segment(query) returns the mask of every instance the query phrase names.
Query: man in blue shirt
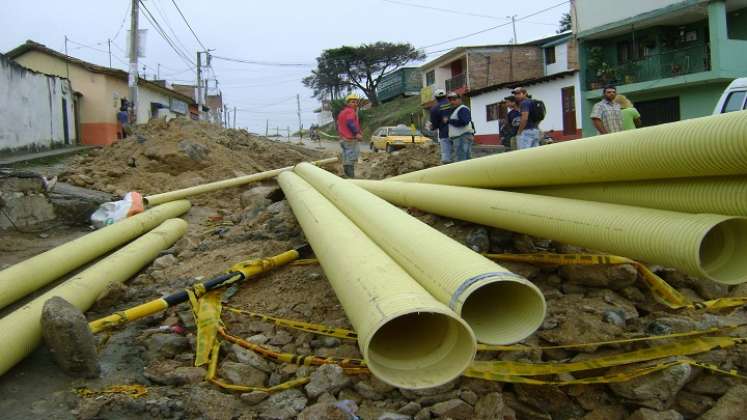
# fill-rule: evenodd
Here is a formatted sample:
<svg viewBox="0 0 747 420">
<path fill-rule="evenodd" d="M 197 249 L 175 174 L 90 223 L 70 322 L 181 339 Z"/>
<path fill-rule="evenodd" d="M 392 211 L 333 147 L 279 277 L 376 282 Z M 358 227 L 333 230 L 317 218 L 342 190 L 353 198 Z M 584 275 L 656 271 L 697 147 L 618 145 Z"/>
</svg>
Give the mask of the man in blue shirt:
<svg viewBox="0 0 747 420">
<path fill-rule="evenodd" d="M 442 164 L 446 164 L 452 162 L 453 146 L 452 141 L 449 137 L 448 132 L 448 119 L 451 113 L 451 106 L 446 96 L 446 92 L 442 89 L 436 89 L 434 96 L 437 102 L 430 110 L 430 117 L 431 129 L 437 132 L 438 140 L 441 151 L 441 158 Z"/>
<path fill-rule="evenodd" d="M 126 138 L 129 130 L 129 115 L 127 109 L 124 104 L 117 113 L 118 129 L 118 139 L 122 139 Z"/>
<path fill-rule="evenodd" d="M 500 131 L 502 144 L 508 149 L 512 150 L 516 149 L 516 137 L 521 118 L 521 113 L 515 97 L 513 96 L 504 97 L 504 102 L 508 110 L 506 119 L 502 124 Z"/>
<path fill-rule="evenodd" d="M 517 132 L 517 149 L 524 149 L 540 146 L 540 131 L 538 126 L 538 122 L 534 121 L 531 117 L 533 105 L 531 100 L 528 96 L 527 90 L 522 87 L 517 87 L 512 92 L 518 103 L 520 108 L 521 117 L 519 126 Z"/>
</svg>

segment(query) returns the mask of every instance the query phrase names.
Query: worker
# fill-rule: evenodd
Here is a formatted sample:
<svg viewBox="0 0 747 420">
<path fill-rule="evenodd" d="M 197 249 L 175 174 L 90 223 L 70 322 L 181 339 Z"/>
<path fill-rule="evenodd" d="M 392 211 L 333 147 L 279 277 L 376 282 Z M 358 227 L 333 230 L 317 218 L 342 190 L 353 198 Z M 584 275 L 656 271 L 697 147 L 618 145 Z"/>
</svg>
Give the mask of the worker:
<svg viewBox="0 0 747 420">
<path fill-rule="evenodd" d="M 437 102 L 430 110 L 430 129 L 436 131 L 438 141 L 441 151 L 441 160 L 442 164 L 446 164 L 451 163 L 453 159 L 454 149 L 452 141 L 449 137 L 448 130 L 448 118 L 451 113 L 451 106 L 447 97 L 445 90 L 441 89 L 437 89 L 434 94 L 434 98 Z"/>
<path fill-rule="evenodd" d="M 629 130 L 638 128 L 642 125 L 639 111 L 635 108 L 633 104 L 626 96 L 622 95 L 616 95 L 615 100 L 621 107 L 622 124 L 623 130 Z"/>
<path fill-rule="evenodd" d="M 504 102 L 507 109 L 506 117 L 502 124 L 500 131 L 501 139 L 502 143 L 507 150 L 517 150 L 517 144 L 516 137 L 521 118 L 521 114 L 519 106 L 516 99 L 513 95 L 511 95 L 504 98 Z"/>
<path fill-rule="evenodd" d="M 359 102 L 359 98 L 356 94 L 352 93 L 345 98 L 346 105 L 339 113 L 337 119 L 337 128 L 341 141 L 343 172 L 346 178 L 355 178 L 355 165 L 359 156 L 359 142 L 362 138 L 362 136 L 359 119 L 357 113 Z"/>
<path fill-rule="evenodd" d="M 519 126 L 516 133 L 517 143 L 517 149 L 526 149 L 540 146 L 540 135 L 539 124 L 544 115 L 540 116 L 537 107 L 538 106 L 528 93 L 527 89 L 522 87 L 518 87 L 511 90 L 520 111 L 520 119 Z"/>
<path fill-rule="evenodd" d="M 461 161 L 471 159 L 471 151 L 474 140 L 474 125 L 472 121 L 470 109 L 462 103 L 461 96 L 455 92 L 450 92 L 447 96 L 451 106 L 452 111 L 448 121 L 448 127 L 449 137 L 453 144 L 456 154 L 456 161 Z"/>
<path fill-rule="evenodd" d="M 617 93 L 616 86 L 608 85 L 603 88 L 603 96 L 602 100 L 594 105 L 590 117 L 599 134 L 605 134 L 623 131 L 623 121 L 621 107 L 615 100 Z"/>
<path fill-rule="evenodd" d="M 118 129 L 117 136 L 118 139 L 122 139 L 126 138 L 129 130 L 129 115 L 127 111 L 126 104 L 123 104 L 117 114 Z"/>
</svg>

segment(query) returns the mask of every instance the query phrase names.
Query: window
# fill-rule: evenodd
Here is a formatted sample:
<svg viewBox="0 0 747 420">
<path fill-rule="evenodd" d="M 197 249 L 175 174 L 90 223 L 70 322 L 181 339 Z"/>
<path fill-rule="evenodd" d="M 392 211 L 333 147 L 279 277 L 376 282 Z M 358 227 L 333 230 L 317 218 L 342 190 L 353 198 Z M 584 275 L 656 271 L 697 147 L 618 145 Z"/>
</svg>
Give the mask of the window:
<svg viewBox="0 0 747 420">
<path fill-rule="evenodd" d="M 736 91 L 734 92 L 730 92 L 724 105 L 721 112 L 726 113 L 741 110 L 747 91 Z"/>
<path fill-rule="evenodd" d="M 486 106 L 486 111 L 487 121 L 494 121 L 500 119 L 500 108 L 499 103 L 493 103 L 495 104 L 490 104 Z"/>
<path fill-rule="evenodd" d="M 413 135 L 413 132 L 411 128 L 406 126 L 396 126 L 398 127 L 390 128 L 389 130 L 389 134 L 395 136 L 406 136 Z M 415 130 L 414 135 L 421 136 L 422 134 L 419 130 Z"/>
<path fill-rule="evenodd" d="M 555 52 L 555 48 L 553 45 L 552 47 L 546 48 L 544 49 L 545 59 L 545 64 L 547 65 L 552 64 L 556 62 Z"/>
<path fill-rule="evenodd" d="M 426 86 L 429 86 L 435 84 L 435 70 L 431 70 L 426 73 Z"/>
</svg>

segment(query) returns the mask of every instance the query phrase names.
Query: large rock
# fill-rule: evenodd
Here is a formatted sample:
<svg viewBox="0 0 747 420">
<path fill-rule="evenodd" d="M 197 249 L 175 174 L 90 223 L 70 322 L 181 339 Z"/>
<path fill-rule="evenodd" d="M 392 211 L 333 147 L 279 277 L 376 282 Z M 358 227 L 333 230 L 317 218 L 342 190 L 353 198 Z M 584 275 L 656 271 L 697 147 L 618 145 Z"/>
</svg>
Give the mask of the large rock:
<svg viewBox="0 0 747 420">
<path fill-rule="evenodd" d="M 259 418 L 266 420 L 283 420 L 295 418 L 307 405 L 307 399 L 301 391 L 297 389 L 290 389 L 272 395 L 266 400 L 261 403 L 257 406 L 260 413 Z"/>
<path fill-rule="evenodd" d="M 474 408 L 475 419 L 480 420 L 487 420 L 500 419 L 503 415 L 504 403 L 501 393 L 493 392 L 485 395 L 478 400 Z"/>
<path fill-rule="evenodd" d="M 54 207 L 45 195 L 36 193 L 27 195 L 21 192 L 4 192 L 0 191 L 0 205 L 4 214 L 0 218 L 0 229 L 6 229 L 14 227 L 22 228 L 36 225 L 54 220 L 55 216 Z"/>
<path fill-rule="evenodd" d="M 263 357 L 252 351 L 244 348 L 234 343 L 231 348 L 237 360 L 242 363 L 246 364 L 263 372 L 270 373 L 272 372 L 272 364 Z"/>
<path fill-rule="evenodd" d="M 676 395 L 690 379 L 693 371 L 691 365 L 676 365 L 658 372 L 624 382 L 610 384 L 610 389 L 617 395 L 638 405 L 658 410 L 663 410 L 668 408 L 673 402 Z"/>
<path fill-rule="evenodd" d="M 439 417 L 450 418 L 455 420 L 464 419 L 472 419 L 474 415 L 474 408 L 459 398 L 447 401 L 438 403 L 431 407 L 431 411 L 434 416 Z"/>
<path fill-rule="evenodd" d="M 155 383 L 163 385 L 168 385 L 177 386 L 189 384 L 196 384 L 203 381 L 207 373 L 205 369 L 200 367 L 186 366 L 179 366 L 178 362 L 170 360 L 166 360 L 168 361 L 155 363 L 145 368 L 143 373 L 146 378 Z"/>
<path fill-rule="evenodd" d="M 66 183 L 58 182 L 49 194 L 49 199 L 54 207 L 55 213 L 58 219 L 70 224 L 86 225 L 90 224 L 90 216 L 103 203 L 117 200 L 118 198 L 111 194 L 76 186 Z"/>
<path fill-rule="evenodd" d="M 675 410 L 657 411 L 645 408 L 641 408 L 636 411 L 630 416 L 625 420 L 683 420 L 683 416 Z"/>
<path fill-rule="evenodd" d="M 152 334 L 145 342 L 147 350 L 144 356 L 147 360 L 166 359 L 170 359 L 183 352 L 189 351 L 191 348 L 188 338 L 177 334 L 169 333 Z"/>
<path fill-rule="evenodd" d="M 627 264 L 622 264 L 618 265 L 573 265 L 561 266 L 557 273 L 570 284 L 591 287 L 615 289 L 621 289 L 635 284 L 638 276 L 638 272 L 634 266 Z"/>
<path fill-rule="evenodd" d="M 682 390 L 677 395 L 675 408 L 687 418 L 694 418 L 699 416 L 711 408 L 715 405 L 715 400 L 709 396 L 696 394 Z"/>
<path fill-rule="evenodd" d="M 211 387 L 204 387 L 196 386 L 191 388 L 184 395 L 186 407 L 189 414 L 186 418 L 196 418 L 212 420 L 230 420 L 238 417 L 244 408 L 240 400 L 233 395 L 224 393 Z"/>
<path fill-rule="evenodd" d="M 743 420 L 747 415 L 747 385 L 741 384 L 732 388 L 716 402 L 715 406 L 702 415 L 698 420 Z"/>
<path fill-rule="evenodd" d="M 298 417 L 298 420 L 351 420 L 352 416 L 347 412 L 334 403 L 318 403 L 308 407 L 301 412 Z"/>
<path fill-rule="evenodd" d="M 42 333 L 44 340 L 51 352 L 56 363 L 69 375 L 91 378 L 99 377 L 100 371 L 97 354 L 96 341 L 88 326 L 88 322 L 80 310 L 62 298 L 55 296 L 44 303 L 41 319 Z"/>
<path fill-rule="evenodd" d="M 553 419 L 561 420 L 566 419 L 578 418 L 584 415 L 585 411 L 576 403 L 557 387 L 551 386 L 543 386 L 516 384 L 514 387 L 518 400 L 540 411 L 551 415 Z"/>
<path fill-rule="evenodd" d="M 234 384 L 259 387 L 264 387 L 268 377 L 268 374 L 260 370 L 246 364 L 227 361 L 222 363 L 219 372 L 220 376 L 230 381 Z"/>
<path fill-rule="evenodd" d="M 340 366 L 328 364 L 320 367 L 313 372 L 310 377 L 310 381 L 305 387 L 305 391 L 310 398 L 316 398 L 326 392 L 335 393 L 350 383 L 350 378 L 345 375 L 344 371 Z"/>
</svg>

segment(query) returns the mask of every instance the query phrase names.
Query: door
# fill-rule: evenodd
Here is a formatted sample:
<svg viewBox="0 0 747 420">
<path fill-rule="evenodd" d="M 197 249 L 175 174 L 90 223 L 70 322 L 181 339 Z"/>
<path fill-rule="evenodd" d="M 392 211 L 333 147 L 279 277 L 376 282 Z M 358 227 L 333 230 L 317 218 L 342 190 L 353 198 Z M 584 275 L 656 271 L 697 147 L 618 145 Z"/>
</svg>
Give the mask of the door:
<svg viewBox="0 0 747 420">
<path fill-rule="evenodd" d="M 455 61 L 451 63 L 450 68 L 451 66 L 451 74 L 452 78 L 463 73 L 463 64 L 461 59 Z"/>
<path fill-rule="evenodd" d="M 576 115 L 575 96 L 575 87 L 573 86 L 561 88 L 561 99 L 563 115 L 563 135 L 576 135 L 577 133 Z"/>
<path fill-rule="evenodd" d="M 67 99 L 62 98 L 62 111 L 63 125 L 64 145 L 70 145 L 69 121 L 68 116 Z"/>
<path fill-rule="evenodd" d="M 672 97 L 653 100 L 636 102 L 635 106 L 641 115 L 641 122 L 643 127 L 651 126 L 680 120 L 680 116 L 679 97 Z"/>
</svg>

